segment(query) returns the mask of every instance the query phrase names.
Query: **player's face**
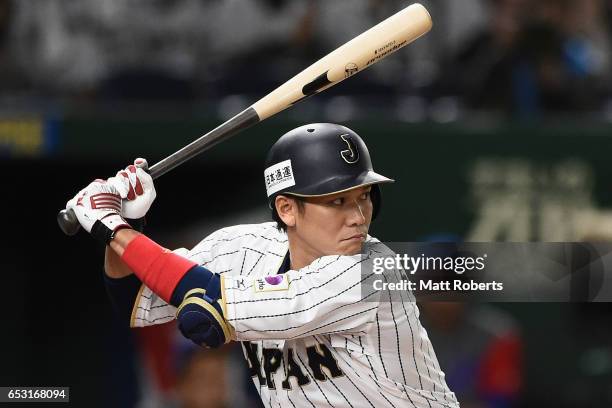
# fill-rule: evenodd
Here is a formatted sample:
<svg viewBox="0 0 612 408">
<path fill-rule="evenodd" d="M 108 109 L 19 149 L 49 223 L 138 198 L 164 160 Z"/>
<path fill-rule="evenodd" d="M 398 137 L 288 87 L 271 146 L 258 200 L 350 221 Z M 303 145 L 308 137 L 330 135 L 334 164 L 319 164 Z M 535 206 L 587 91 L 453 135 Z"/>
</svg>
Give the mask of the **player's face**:
<svg viewBox="0 0 612 408">
<path fill-rule="evenodd" d="M 314 259 L 327 255 L 351 255 L 359 253 L 367 235 L 372 216 L 372 203 L 370 197 L 371 186 L 366 186 L 333 195 L 306 199 L 303 210 L 297 214 L 295 231 L 303 250 L 309 253 Z"/>
</svg>

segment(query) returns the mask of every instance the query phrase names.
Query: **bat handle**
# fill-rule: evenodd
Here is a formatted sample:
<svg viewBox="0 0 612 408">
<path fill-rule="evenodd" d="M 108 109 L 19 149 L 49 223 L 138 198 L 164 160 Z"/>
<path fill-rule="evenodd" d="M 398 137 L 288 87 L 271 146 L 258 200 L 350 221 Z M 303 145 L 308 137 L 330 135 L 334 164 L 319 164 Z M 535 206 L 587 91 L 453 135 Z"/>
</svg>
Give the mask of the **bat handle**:
<svg viewBox="0 0 612 408">
<path fill-rule="evenodd" d="M 57 220 L 60 228 L 66 235 L 71 236 L 75 235 L 80 229 L 80 225 L 76 216 L 72 209 L 67 210 L 65 209 L 59 212 L 57 216 Z"/>
</svg>

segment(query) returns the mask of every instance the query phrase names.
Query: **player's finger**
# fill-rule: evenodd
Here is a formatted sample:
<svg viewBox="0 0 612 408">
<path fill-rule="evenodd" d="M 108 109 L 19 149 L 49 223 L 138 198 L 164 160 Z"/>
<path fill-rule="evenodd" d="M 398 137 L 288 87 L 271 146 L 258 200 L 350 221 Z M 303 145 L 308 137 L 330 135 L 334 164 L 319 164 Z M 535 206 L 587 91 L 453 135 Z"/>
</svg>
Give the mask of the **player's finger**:
<svg viewBox="0 0 612 408">
<path fill-rule="evenodd" d="M 139 176 L 139 172 L 137 172 L 137 168 L 133 165 L 131 165 L 127 167 L 130 177 L 130 183 L 133 187 L 136 195 L 142 195 L 144 191 L 143 192 L 143 187 Z"/>
<path fill-rule="evenodd" d="M 121 197 L 123 199 L 127 198 L 129 191 L 129 181 L 126 179 L 118 172 L 116 176 L 110 177 L 107 181 L 107 183 L 113 186 L 117 191 Z"/>
<path fill-rule="evenodd" d="M 137 158 L 136 160 L 135 158 L 134 165 L 137 167 L 142 169 L 146 171 L 148 170 L 148 163 L 146 159 L 142 158 Z"/>
<path fill-rule="evenodd" d="M 129 173 L 125 171 L 120 171 L 119 173 L 121 177 L 123 177 L 124 180 L 128 190 L 127 193 L 127 197 L 125 197 L 129 200 L 134 200 L 136 197 L 136 195 L 133 187 L 135 180 L 133 180 L 134 175 L 132 173 L 132 177 L 130 177 L 130 173 Z"/>
<path fill-rule="evenodd" d="M 155 198 L 155 191 L 153 179 L 150 175 L 146 170 L 147 166 L 146 165 L 146 160 L 142 159 L 144 163 L 143 167 L 136 166 L 136 174 L 137 178 L 141 184 L 143 190 L 143 194 L 147 194 L 151 195 Z"/>
</svg>

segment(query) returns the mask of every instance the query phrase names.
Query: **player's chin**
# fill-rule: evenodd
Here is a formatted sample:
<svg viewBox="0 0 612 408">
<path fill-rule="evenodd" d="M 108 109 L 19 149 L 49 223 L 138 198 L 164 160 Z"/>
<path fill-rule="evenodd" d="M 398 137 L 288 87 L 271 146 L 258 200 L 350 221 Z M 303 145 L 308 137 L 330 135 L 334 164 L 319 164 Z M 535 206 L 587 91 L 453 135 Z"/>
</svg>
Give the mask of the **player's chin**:
<svg viewBox="0 0 612 408">
<path fill-rule="evenodd" d="M 351 240 L 347 240 L 345 241 L 341 241 L 341 244 L 339 250 L 339 254 L 342 255 L 355 255 L 361 253 L 363 245 L 363 242 L 359 241 Z"/>
</svg>

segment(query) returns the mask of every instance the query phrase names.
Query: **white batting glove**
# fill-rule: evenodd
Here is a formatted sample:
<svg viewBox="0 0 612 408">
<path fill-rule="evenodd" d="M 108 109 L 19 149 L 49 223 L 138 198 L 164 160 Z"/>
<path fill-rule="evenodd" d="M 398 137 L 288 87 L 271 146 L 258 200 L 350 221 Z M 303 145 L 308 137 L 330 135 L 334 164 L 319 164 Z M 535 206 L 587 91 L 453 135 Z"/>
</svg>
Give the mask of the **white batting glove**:
<svg viewBox="0 0 612 408">
<path fill-rule="evenodd" d="M 131 228 L 128 224 L 121 216 L 121 197 L 115 187 L 103 180 L 96 180 L 82 190 L 65 205 L 67 210 L 72 209 L 83 229 L 92 234 L 94 238 L 106 244 L 112 239 L 117 231 L 123 228 Z"/>
<path fill-rule="evenodd" d="M 139 219 L 144 217 L 150 208 L 156 197 L 156 192 L 152 177 L 147 173 L 148 165 L 146 159 L 138 158 L 133 164 L 118 172 L 115 176 L 108 179 L 107 182 L 117 190 L 123 200 L 121 214 L 124 217 L 130 219 Z"/>
</svg>

